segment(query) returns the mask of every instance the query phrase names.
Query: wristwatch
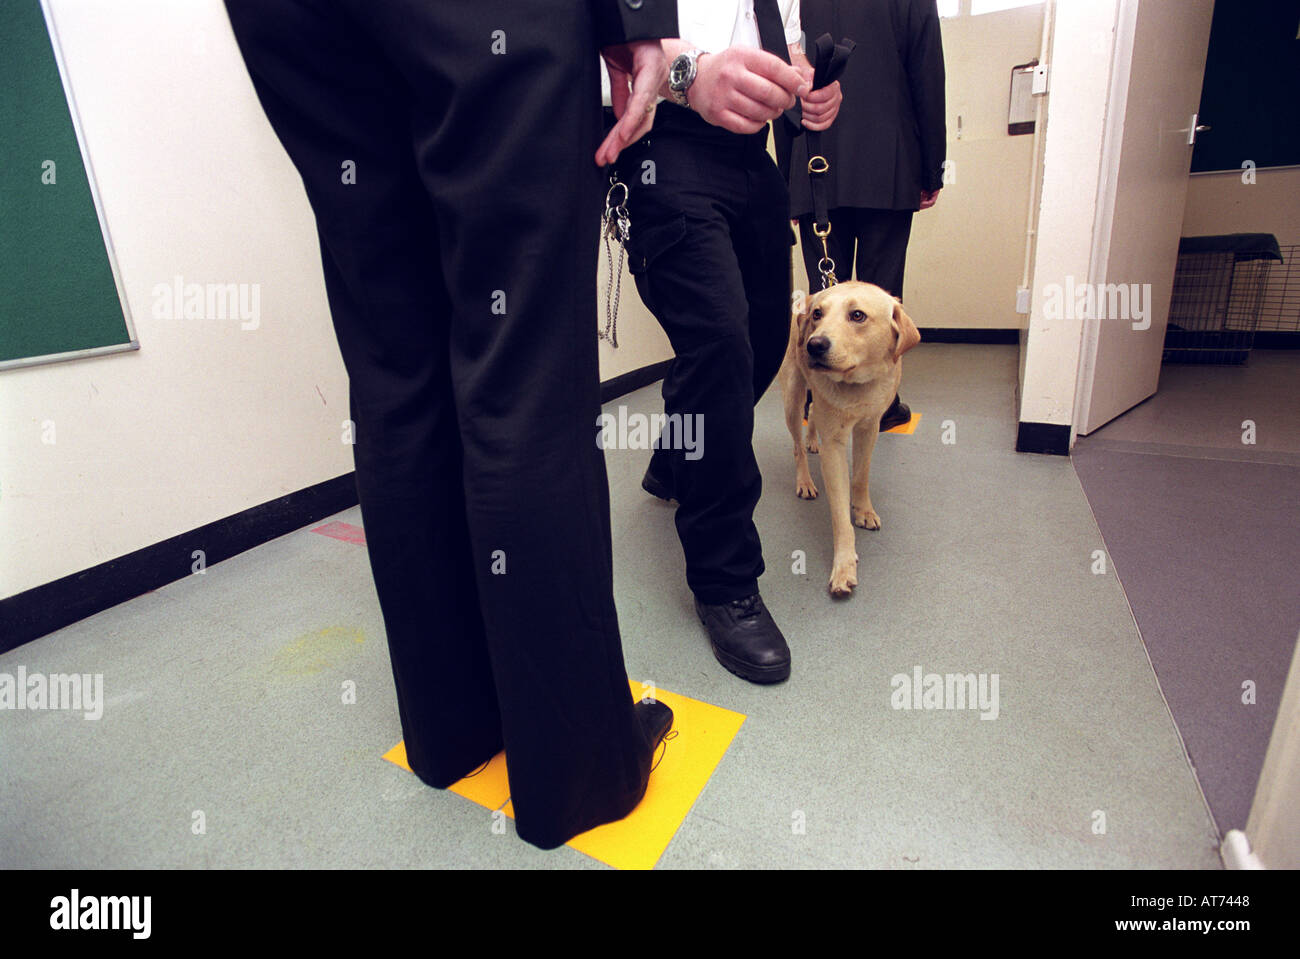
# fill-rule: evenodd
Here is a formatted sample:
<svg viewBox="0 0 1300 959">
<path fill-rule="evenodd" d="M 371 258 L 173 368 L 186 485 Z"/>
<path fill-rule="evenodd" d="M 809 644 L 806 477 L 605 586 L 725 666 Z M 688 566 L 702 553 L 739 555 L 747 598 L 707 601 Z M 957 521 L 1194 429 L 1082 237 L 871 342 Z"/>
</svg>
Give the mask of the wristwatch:
<svg viewBox="0 0 1300 959">
<path fill-rule="evenodd" d="M 687 93 L 697 76 L 697 61 L 704 51 L 696 48 L 682 53 L 673 60 L 669 69 L 669 89 L 675 102 L 682 107 L 690 108 Z"/>
</svg>

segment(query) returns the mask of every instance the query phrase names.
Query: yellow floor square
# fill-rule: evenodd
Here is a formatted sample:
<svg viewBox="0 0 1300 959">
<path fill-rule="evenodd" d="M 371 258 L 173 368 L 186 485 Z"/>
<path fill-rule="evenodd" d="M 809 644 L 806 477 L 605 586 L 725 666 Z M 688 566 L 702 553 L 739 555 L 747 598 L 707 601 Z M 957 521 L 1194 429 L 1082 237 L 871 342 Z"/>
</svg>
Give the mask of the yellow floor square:
<svg viewBox="0 0 1300 959">
<path fill-rule="evenodd" d="M 501 752 L 494 756 L 483 770 L 467 775 L 450 787 L 451 791 L 491 810 L 500 809 L 510 796 L 505 763 L 505 753 Z M 411 772 L 407 758 L 404 740 L 390 749 L 382 758 Z"/>
<path fill-rule="evenodd" d="M 921 413 L 913 413 L 909 422 L 895 427 L 883 432 L 906 435 L 910 435 L 914 433 L 917 426 L 921 420 Z M 809 420 L 805 419 L 802 424 L 806 429 Z"/>
<path fill-rule="evenodd" d="M 650 869 L 656 864 L 743 723 L 746 715 L 659 689 L 654 695 L 674 711 L 673 729 L 656 754 L 657 766 L 651 775 L 647 794 L 635 810 L 625 819 L 593 829 L 574 838 L 568 845 L 609 865 L 624 869 Z M 490 810 L 502 809 L 512 819 L 514 814 L 509 792 L 504 751 L 492 759 L 484 770 L 462 779 L 450 790 Z M 383 758 L 409 771 L 403 741 L 388 751 Z M 634 681 L 629 683 L 634 697 L 645 695 L 642 684 Z"/>
<path fill-rule="evenodd" d="M 914 433 L 916 428 L 921 420 L 921 413 L 913 413 L 909 422 L 895 427 L 884 432 L 896 434 L 910 435 Z"/>
</svg>

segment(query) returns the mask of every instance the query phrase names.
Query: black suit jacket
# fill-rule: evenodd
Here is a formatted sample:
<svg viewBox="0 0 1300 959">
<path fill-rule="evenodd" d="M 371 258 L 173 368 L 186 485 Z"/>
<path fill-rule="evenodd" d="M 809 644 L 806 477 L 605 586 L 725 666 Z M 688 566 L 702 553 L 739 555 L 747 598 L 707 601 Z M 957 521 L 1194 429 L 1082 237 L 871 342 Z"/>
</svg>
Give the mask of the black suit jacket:
<svg viewBox="0 0 1300 959">
<path fill-rule="evenodd" d="M 676 0 L 592 0 L 598 40 L 601 47 L 640 40 L 676 37 L 679 32 Z"/>
<path fill-rule="evenodd" d="M 828 206 L 902 210 L 918 210 L 921 192 L 940 189 L 946 152 L 945 74 L 937 0 L 801 0 L 802 29 L 810 40 L 828 32 L 837 40 L 848 37 L 858 43 L 840 80 L 844 98 L 835 124 L 821 135 L 823 152 L 832 163 L 828 183 Z M 792 216 L 812 212 L 807 166 L 806 135 L 794 140 L 790 169 Z"/>
</svg>

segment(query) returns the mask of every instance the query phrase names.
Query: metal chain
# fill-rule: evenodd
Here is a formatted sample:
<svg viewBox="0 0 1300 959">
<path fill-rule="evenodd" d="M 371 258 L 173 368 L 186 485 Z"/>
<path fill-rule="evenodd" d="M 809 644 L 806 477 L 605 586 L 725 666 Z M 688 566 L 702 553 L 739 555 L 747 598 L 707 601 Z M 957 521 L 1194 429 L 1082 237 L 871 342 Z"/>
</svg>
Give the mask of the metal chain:
<svg viewBox="0 0 1300 959">
<path fill-rule="evenodd" d="M 609 341 L 614 348 L 618 348 L 616 327 L 621 289 L 622 272 L 626 257 L 626 245 L 630 231 L 630 221 L 626 205 L 628 197 L 627 187 L 618 180 L 616 175 L 611 175 L 610 180 L 611 185 L 606 198 L 606 207 L 602 220 L 602 233 L 607 269 L 607 279 L 605 295 L 605 328 L 598 334 L 600 339 Z M 617 242 L 619 249 L 616 265 L 611 242 Z M 621 199 L 616 203 L 613 198 L 618 190 L 622 191 Z"/>
<path fill-rule="evenodd" d="M 820 229 L 814 219 L 812 228 L 814 234 L 821 242 L 823 255 L 818 264 L 818 270 L 821 275 L 822 291 L 838 283 L 835 273 L 835 263 L 829 252 L 827 239 L 833 227 L 828 221 L 824 231 Z"/>
</svg>

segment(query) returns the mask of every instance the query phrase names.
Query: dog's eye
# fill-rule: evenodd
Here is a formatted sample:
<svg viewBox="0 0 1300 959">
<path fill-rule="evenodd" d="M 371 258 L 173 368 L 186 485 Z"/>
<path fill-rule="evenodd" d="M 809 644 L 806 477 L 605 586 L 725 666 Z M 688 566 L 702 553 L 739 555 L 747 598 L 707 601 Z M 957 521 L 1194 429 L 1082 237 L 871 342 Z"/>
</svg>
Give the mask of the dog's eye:
<svg viewBox="0 0 1300 959">
<path fill-rule="evenodd" d="M 819 308 L 812 310 L 811 319 L 815 321 L 819 321 L 822 317 L 822 310 Z"/>
<path fill-rule="evenodd" d="M 867 318 L 865 313 L 860 310 L 854 310 L 850 315 L 850 319 L 854 322 L 860 323 L 865 321 Z"/>
</svg>

